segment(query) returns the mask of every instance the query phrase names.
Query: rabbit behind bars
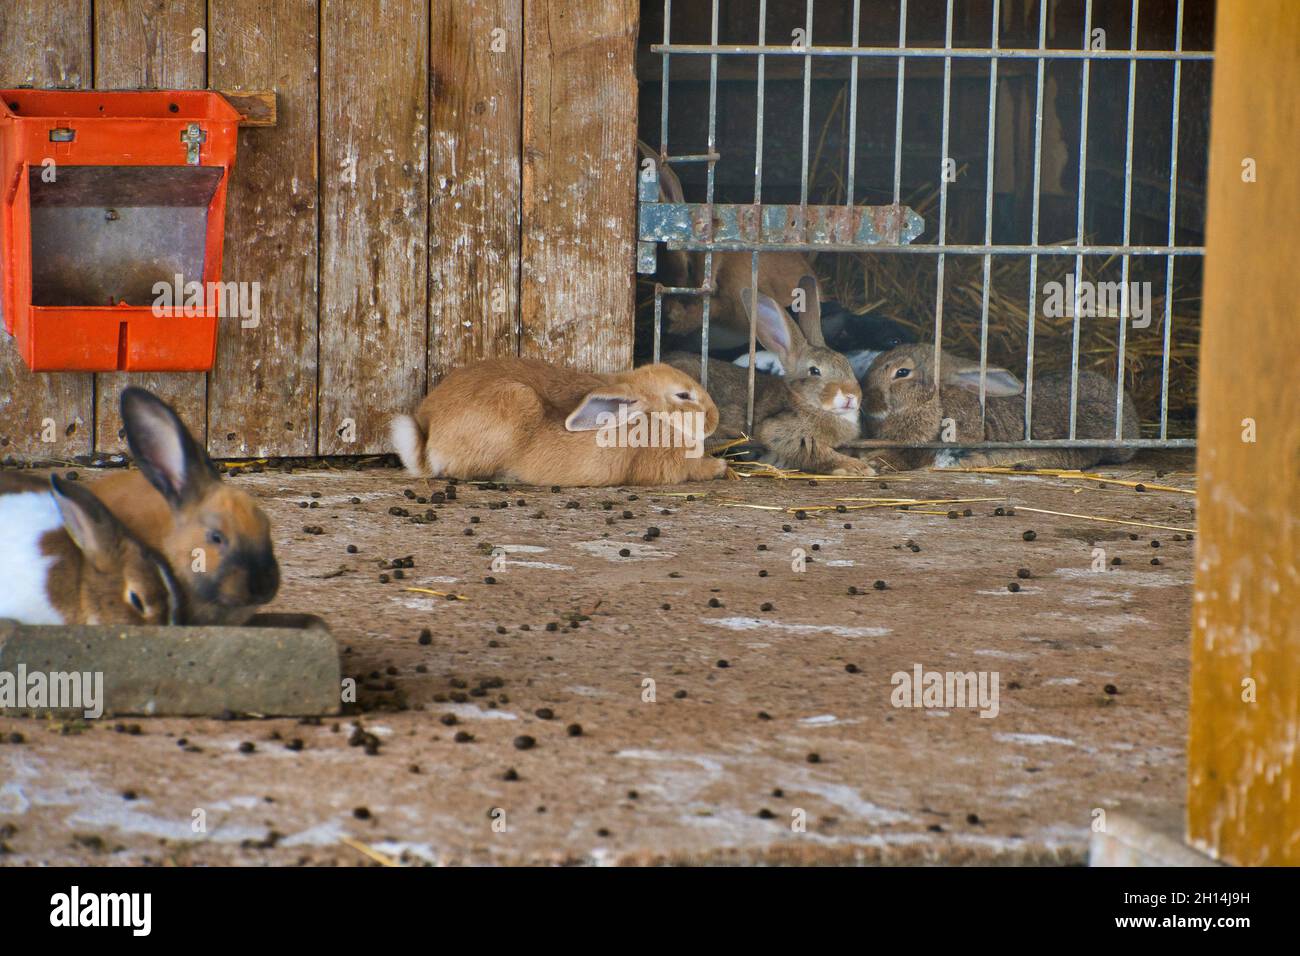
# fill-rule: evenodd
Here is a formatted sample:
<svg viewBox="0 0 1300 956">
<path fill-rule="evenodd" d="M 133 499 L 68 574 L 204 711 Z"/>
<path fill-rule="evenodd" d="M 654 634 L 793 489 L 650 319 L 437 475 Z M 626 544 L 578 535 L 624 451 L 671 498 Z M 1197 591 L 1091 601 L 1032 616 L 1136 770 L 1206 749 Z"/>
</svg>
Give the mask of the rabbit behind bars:
<svg viewBox="0 0 1300 956">
<path fill-rule="evenodd" d="M 778 358 L 786 373 L 780 377 L 755 371 L 754 420 L 753 438 L 762 446 L 761 460 L 777 466 L 815 473 L 867 475 L 875 474 L 867 463 L 837 451 L 836 446 L 860 437 L 861 390 L 848 359 L 825 346 L 818 323 L 809 317 L 801 330 L 777 302 L 760 293 L 755 321 L 757 339 Z M 708 388 L 719 409 L 719 428 L 714 442 L 735 439 L 745 433 L 749 371 L 726 361 L 709 359 Z M 664 361 L 697 378 L 700 370 L 699 354 L 674 351 Z M 745 287 L 740 294 L 747 313 L 750 309 L 751 290 Z"/>
<path fill-rule="evenodd" d="M 749 309 L 741 293 L 752 286 L 751 253 L 736 251 L 716 251 L 712 257 L 712 278 L 715 291 L 710 297 L 709 350 L 715 352 L 729 352 L 749 346 Z M 799 252 L 775 251 L 758 255 L 757 290 L 784 308 L 799 310 L 801 324 L 821 324 L 821 295 L 816 273 L 808 259 Z M 665 333 L 673 348 L 698 349 L 703 327 L 703 297 L 671 297 L 664 302 Z M 704 251 L 661 250 L 660 278 L 676 287 L 702 287 L 706 276 Z M 680 179 L 652 148 L 638 139 L 638 148 L 642 159 L 656 163 L 659 182 L 658 202 L 681 204 L 686 202 Z"/>
<path fill-rule="evenodd" d="M 1010 442 L 1024 439 L 1024 384 L 1008 370 L 990 366 L 985 369 L 986 402 L 983 431 L 980 427 L 980 367 L 977 362 L 944 352 L 941 361 L 941 381 L 936 389 L 933 345 L 902 345 L 877 358 L 864 379 L 864 408 L 871 437 L 910 442 Z M 945 450 L 898 448 L 874 455 L 869 459 L 876 468 L 907 469 L 929 465 L 974 467 L 1021 464 L 1039 468 L 1084 469 L 1100 463 L 1121 463 L 1133 457 L 1132 449 L 1092 448 Z M 1036 440 L 1066 439 L 1069 435 L 1071 390 L 1069 372 L 1052 372 L 1035 379 L 1031 437 Z M 1079 370 L 1076 436 L 1081 439 L 1109 439 L 1114 437 L 1115 382 L 1091 370 Z M 1124 395 L 1124 438 L 1139 437 L 1139 416 L 1131 398 Z M 944 427 L 948 422 L 955 426 L 955 434 Z"/>
</svg>

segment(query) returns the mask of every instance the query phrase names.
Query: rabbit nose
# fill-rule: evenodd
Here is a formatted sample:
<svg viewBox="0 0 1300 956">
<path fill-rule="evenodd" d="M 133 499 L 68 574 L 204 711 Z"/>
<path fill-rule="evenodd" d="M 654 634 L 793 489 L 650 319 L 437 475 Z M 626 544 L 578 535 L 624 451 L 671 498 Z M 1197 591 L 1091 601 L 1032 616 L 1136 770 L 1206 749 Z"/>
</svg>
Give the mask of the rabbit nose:
<svg viewBox="0 0 1300 956">
<path fill-rule="evenodd" d="M 837 406 L 849 410 L 858 409 L 860 400 L 858 396 L 841 392 L 838 396 Z"/>
</svg>

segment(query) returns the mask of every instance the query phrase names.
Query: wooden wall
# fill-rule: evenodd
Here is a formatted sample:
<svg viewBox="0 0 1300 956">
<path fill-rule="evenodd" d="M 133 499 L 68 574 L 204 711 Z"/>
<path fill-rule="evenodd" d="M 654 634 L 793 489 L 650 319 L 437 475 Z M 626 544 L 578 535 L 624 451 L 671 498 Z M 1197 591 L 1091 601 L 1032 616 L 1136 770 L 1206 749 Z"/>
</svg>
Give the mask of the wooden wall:
<svg viewBox="0 0 1300 956">
<path fill-rule="evenodd" d="M 387 451 L 386 420 L 412 407 L 445 370 L 472 358 L 520 353 L 600 370 L 631 365 L 634 284 L 636 87 L 633 68 L 639 10 L 635 0 L 5 0 L 0 5 L 0 87 L 276 89 L 278 126 L 243 130 L 229 194 L 223 279 L 261 284 L 261 321 L 256 329 L 242 329 L 238 317 L 223 319 L 215 368 L 209 375 L 31 374 L 6 336 L 0 336 L 0 457 L 66 459 L 120 448 L 116 399 L 125 383 L 143 383 L 172 402 L 216 456 L 227 458 L 367 454 Z M 41 442 L 44 420 L 56 422 L 57 441 Z"/>
<path fill-rule="evenodd" d="M 1300 181 L 1294 165 L 1300 150 L 1300 60 L 1300 6 L 1291 0 L 1255 0 L 1220 4 L 1212 111 L 1199 422 L 1199 528 L 1193 618 L 1188 790 L 1188 836 L 1197 847 L 1236 865 L 1300 865 L 1300 522 L 1300 391 L 1296 385 L 1300 340 L 1297 334 L 1295 224 L 1300 215 Z"/>
</svg>

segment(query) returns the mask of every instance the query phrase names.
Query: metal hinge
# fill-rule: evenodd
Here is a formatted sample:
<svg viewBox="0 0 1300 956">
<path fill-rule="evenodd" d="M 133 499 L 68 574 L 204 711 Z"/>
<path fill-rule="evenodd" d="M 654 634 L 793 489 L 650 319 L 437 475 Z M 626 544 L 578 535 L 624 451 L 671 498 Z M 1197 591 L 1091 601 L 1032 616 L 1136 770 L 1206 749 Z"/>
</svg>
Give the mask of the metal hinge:
<svg viewBox="0 0 1300 956">
<path fill-rule="evenodd" d="M 207 141 L 207 133 L 196 123 L 191 123 L 181 132 L 180 141 L 186 145 L 187 151 L 187 165 L 199 165 L 201 144 Z"/>
<path fill-rule="evenodd" d="M 657 202 L 659 198 L 659 180 L 658 163 L 656 160 L 638 172 L 638 190 L 639 214 L 643 219 L 645 215 L 645 204 Z M 648 275 L 654 274 L 657 268 L 657 242 L 641 240 L 637 245 L 637 273 Z"/>
</svg>

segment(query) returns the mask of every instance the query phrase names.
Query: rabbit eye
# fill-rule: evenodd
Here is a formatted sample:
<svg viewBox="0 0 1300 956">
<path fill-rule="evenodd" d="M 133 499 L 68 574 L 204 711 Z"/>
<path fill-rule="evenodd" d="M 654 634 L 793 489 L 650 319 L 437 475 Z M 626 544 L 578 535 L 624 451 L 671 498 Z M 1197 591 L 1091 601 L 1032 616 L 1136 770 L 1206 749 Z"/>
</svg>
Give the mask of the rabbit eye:
<svg viewBox="0 0 1300 956">
<path fill-rule="evenodd" d="M 223 535 L 218 530 L 209 530 L 206 537 L 208 542 L 214 546 L 220 546 L 224 544 L 225 540 Z"/>
<path fill-rule="evenodd" d="M 906 367 L 901 367 L 895 371 L 894 377 L 897 379 L 908 378 L 912 370 Z"/>
<path fill-rule="evenodd" d="M 143 613 L 144 611 L 144 605 L 142 600 L 135 591 L 129 591 L 127 596 L 130 603 L 138 612 Z"/>
<path fill-rule="evenodd" d="M 815 376 L 820 376 L 822 373 L 819 367 L 814 366 L 810 366 L 808 370 L 809 374 Z"/>
<path fill-rule="evenodd" d="M 680 392 L 676 394 L 676 398 L 682 400 L 690 400 L 694 396 L 689 392 Z"/>
</svg>

